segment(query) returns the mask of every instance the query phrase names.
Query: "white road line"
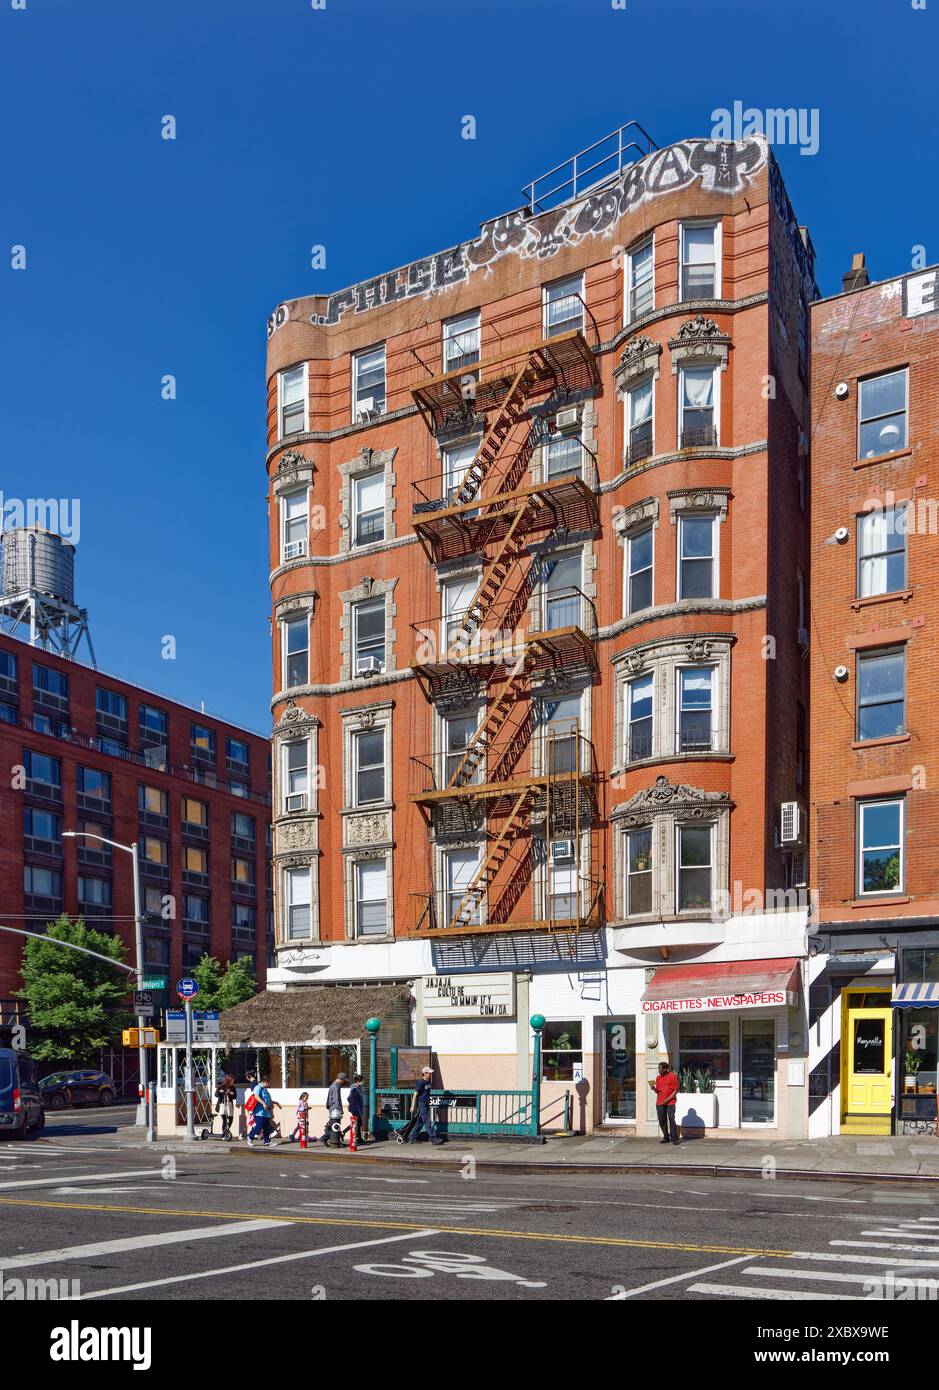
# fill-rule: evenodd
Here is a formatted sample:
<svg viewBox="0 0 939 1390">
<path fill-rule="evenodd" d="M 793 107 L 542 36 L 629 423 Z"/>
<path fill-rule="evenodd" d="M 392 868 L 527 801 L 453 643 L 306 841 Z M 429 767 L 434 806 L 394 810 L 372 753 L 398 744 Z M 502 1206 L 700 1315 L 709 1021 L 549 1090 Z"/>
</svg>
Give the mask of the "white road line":
<svg viewBox="0 0 939 1390">
<path fill-rule="evenodd" d="M 919 1260 L 886 1255 L 851 1255 L 843 1253 L 803 1252 L 792 1252 L 792 1259 L 806 1259 L 825 1262 L 872 1264 L 882 1267 L 893 1265 L 934 1269 L 939 1268 L 939 1260 Z"/>
<path fill-rule="evenodd" d="M 813 1292 L 787 1289 L 766 1289 L 756 1286 L 716 1284 L 701 1283 L 690 1286 L 688 1292 L 702 1293 L 721 1296 L 761 1300 L 847 1301 L 851 1299 L 852 1295 Z"/>
<path fill-rule="evenodd" d="M 429 1185 L 430 1179 L 410 1178 L 406 1179 L 382 1177 L 359 1174 L 354 1174 L 353 1177 L 357 1180 L 375 1182 L 380 1182 L 394 1184 L 414 1184 Z"/>
<path fill-rule="evenodd" d="M 190 1241 L 248 1234 L 259 1229 L 285 1229 L 289 1223 L 282 1219 L 273 1218 L 266 1220 L 250 1220 L 208 1227 L 200 1227 L 183 1230 L 151 1233 L 88 1244 L 6 1256 L 0 1254 L 0 1268 L 4 1273 L 12 1269 L 81 1260 L 98 1256 L 153 1248 Z"/>
<path fill-rule="evenodd" d="M 677 1283 L 738 1264 L 744 1263 L 751 1256 L 742 1256 L 717 1264 L 712 1265 L 628 1289 L 624 1293 L 608 1297 L 605 1301 L 622 1301 L 653 1290 Z"/>
<path fill-rule="evenodd" d="M 31 1187 L 60 1185 L 64 1183 L 106 1181 L 119 1181 L 135 1177 L 146 1176 L 152 1178 L 159 1178 L 161 1173 L 159 1168 L 152 1166 L 147 1169 L 100 1173 L 57 1174 L 56 1176 L 38 1179 L 20 1180 L 0 1183 L 0 1190 L 8 1190 Z"/>
<path fill-rule="evenodd" d="M 932 1241 L 939 1241 L 939 1234 L 915 1229 L 904 1228 L 898 1229 L 866 1230 L 859 1233 L 864 1236 L 914 1238 Z"/>
<path fill-rule="evenodd" d="M 832 1240 L 831 1244 L 835 1246 L 846 1246 L 886 1251 L 890 1250 L 929 1254 L 937 1252 L 937 1247 L 925 1245 L 909 1244 L 894 1242 L 881 1243 L 874 1241 Z"/>
<path fill-rule="evenodd" d="M 774 1278 L 794 1279 L 799 1278 L 811 1281 L 821 1281 L 847 1283 L 866 1283 L 879 1276 L 869 1273 L 850 1273 L 783 1268 L 768 1266 L 752 1266 L 740 1272 L 745 1275 L 767 1276 Z"/>
<path fill-rule="evenodd" d="M 429 1228 L 388 1237 L 331 1247 L 322 1247 L 227 1267 L 213 1269 L 97 1291 L 81 1295 L 81 1301 L 116 1296 L 140 1290 L 241 1272 L 279 1264 L 311 1258 L 316 1256 L 334 1254 L 407 1240 L 417 1240 L 441 1234 L 438 1230 Z"/>
</svg>

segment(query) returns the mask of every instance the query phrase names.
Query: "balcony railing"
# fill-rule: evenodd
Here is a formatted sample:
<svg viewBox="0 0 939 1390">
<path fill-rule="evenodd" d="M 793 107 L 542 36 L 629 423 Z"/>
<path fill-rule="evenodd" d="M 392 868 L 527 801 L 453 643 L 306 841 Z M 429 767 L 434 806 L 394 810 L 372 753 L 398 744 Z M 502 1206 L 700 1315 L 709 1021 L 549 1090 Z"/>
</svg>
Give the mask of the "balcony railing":
<svg viewBox="0 0 939 1390">
<path fill-rule="evenodd" d="M 699 425 L 682 428 L 680 445 L 681 449 L 717 447 L 717 433 L 715 425 Z"/>
<path fill-rule="evenodd" d="M 712 716 L 710 711 L 684 711 L 680 713 L 677 743 L 678 753 L 691 752 L 711 751 L 713 746 Z"/>
<path fill-rule="evenodd" d="M 633 465 L 651 456 L 653 452 L 653 436 L 651 422 L 650 423 L 634 427 L 630 432 L 627 450 L 626 461 L 628 465 Z"/>
<path fill-rule="evenodd" d="M 414 913 L 410 934 L 444 936 L 459 933 L 463 935 L 504 933 L 524 930 L 577 931 L 603 926 L 605 914 L 604 884 L 597 879 L 578 876 L 579 890 L 571 894 L 545 894 L 542 901 L 531 909 L 538 916 L 524 915 L 517 919 L 495 920 L 481 908 L 476 909 L 473 919 L 456 927 L 449 926 L 463 899 L 460 890 L 443 889 L 437 893 L 412 894 Z M 443 921 L 445 913 L 451 914 Z"/>
<path fill-rule="evenodd" d="M 650 721 L 649 727 L 634 727 L 630 729 L 627 739 L 627 761 L 631 762 L 652 757 L 652 730 Z"/>
</svg>

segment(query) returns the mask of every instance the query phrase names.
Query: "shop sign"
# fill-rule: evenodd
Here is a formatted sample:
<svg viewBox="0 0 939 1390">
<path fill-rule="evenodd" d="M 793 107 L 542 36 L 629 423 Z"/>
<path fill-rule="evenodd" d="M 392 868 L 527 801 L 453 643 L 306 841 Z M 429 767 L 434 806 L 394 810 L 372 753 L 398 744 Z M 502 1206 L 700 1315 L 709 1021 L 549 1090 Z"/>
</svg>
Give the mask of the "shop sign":
<svg viewBox="0 0 939 1390">
<path fill-rule="evenodd" d="M 773 990 L 741 994 L 725 994 L 679 999 L 642 1001 L 642 1010 L 644 1014 L 700 1011 L 718 1011 L 723 1010 L 777 1007 L 796 1004 L 792 992 Z"/>
<path fill-rule="evenodd" d="M 425 977 L 423 991 L 424 1013 L 427 1018 L 497 1018 L 508 1019 L 515 1016 L 515 977 L 510 973 L 455 976 L 439 975 Z"/>
</svg>

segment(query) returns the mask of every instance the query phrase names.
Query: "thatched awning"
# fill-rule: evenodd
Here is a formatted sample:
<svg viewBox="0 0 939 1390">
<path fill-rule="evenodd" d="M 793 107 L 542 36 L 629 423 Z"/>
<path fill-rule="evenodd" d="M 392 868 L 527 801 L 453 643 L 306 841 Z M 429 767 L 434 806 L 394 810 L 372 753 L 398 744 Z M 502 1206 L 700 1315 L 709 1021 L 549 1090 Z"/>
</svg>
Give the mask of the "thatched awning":
<svg viewBox="0 0 939 1390">
<path fill-rule="evenodd" d="M 319 1042 L 331 1043 L 357 1040 L 365 1036 L 365 1021 L 370 1017 L 382 1017 L 411 1000 L 410 990 L 404 985 L 375 985 L 371 986 L 316 986 L 277 991 L 267 990 L 236 1006 L 221 1012 L 219 1022 L 221 1039 L 229 1045 Z"/>
</svg>

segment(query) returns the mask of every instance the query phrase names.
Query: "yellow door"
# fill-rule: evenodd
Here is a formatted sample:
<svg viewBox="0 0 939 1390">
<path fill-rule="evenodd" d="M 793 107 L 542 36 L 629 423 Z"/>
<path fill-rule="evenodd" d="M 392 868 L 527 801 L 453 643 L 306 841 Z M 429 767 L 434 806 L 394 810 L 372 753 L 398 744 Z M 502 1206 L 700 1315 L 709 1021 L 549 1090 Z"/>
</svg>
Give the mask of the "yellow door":
<svg viewBox="0 0 939 1390">
<path fill-rule="evenodd" d="M 892 1058 L 892 1013 L 888 992 L 866 991 L 862 994 L 851 992 L 845 995 L 843 1038 L 843 1104 L 842 1129 L 860 1133 L 889 1133 L 892 1104 L 891 1066 Z"/>
</svg>

